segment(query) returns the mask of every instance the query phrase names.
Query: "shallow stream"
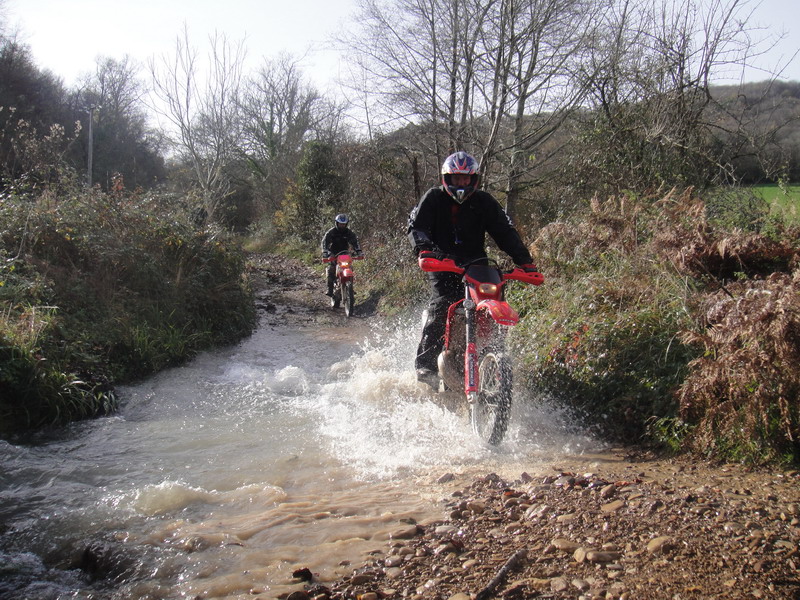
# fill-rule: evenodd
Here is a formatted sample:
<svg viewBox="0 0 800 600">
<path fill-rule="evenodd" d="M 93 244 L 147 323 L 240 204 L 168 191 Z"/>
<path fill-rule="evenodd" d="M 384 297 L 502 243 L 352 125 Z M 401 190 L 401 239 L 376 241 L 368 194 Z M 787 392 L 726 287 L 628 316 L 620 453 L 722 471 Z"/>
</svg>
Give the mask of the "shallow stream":
<svg viewBox="0 0 800 600">
<path fill-rule="evenodd" d="M 443 488 L 435 482 L 445 473 L 497 472 L 511 478 L 551 463 L 555 457 L 596 451 L 592 441 L 574 433 L 559 415 L 517 391 L 510 432 L 500 448 L 488 448 L 476 440 L 464 416 L 442 407 L 414 377 L 412 367 L 417 325 L 342 318 L 340 326 L 264 327 L 238 346 L 201 355 L 191 363 L 121 390 L 122 410 L 113 417 L 84 422 L 19 443 L 0 442 L 0 598 L 13 600 L 227 598 L 273 597 L 298 585 L 292 571 L 306 566 L 322 581 L 348 572 L 371 551 L 383 548 L 390 534 L 410 522 L 442 516 Z"/>
</svg>

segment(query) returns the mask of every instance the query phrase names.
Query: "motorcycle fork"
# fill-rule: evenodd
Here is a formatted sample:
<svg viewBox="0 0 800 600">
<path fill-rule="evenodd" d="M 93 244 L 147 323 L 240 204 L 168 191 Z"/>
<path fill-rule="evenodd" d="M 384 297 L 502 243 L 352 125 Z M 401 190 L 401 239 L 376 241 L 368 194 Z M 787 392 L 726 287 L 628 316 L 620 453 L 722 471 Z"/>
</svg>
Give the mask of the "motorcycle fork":
<svg viewBox="0 0 800 600">
<path fill-rule="evenodd" d="M 476 340 L 476 304 L 468 295 L 463 302 L 465 314 L 466 346 L 464 357 L 464 390 L 468 400 L 473 403 L 477 398 L 479 387 L 478 356 Z"/>
</svg>

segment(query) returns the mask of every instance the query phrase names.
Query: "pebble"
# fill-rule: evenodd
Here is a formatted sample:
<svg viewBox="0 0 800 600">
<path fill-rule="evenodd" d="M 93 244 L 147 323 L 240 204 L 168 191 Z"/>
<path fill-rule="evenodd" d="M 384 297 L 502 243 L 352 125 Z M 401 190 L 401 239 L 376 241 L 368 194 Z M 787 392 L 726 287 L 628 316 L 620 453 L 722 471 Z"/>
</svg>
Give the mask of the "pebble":
<svg viewBox="0 0 800 600">
<path fill-rule="evenodd" d="M 601 511 L 605 513 L 610 513 L 615 512 L 619 510 L 625 506 L 625 501 L 620 499 L 607 504 L 601 505 Z"/>
<path fill-rule="evenodd" d="M 573 552 L 582 546 L 581 544 L 571 541 L 565 538 L 557 538 L 551 541 L 553 546 L 557 549 L 561 551 L 568 552 Z"/>
<path fill-rule="evenodd" d="M 675 548 L 675 544 L 672 538 L 668 536 L 659 536 L 648 542 L 646 549 L 649 554 L 664 554 Z"/>
<path fill-rule="evenodd" d="M 415 524 L 414 526 L 401 529 L 397 530 L 390 534 L 390 539 L 410 539 L 415 537 L 420 533 L 418 528 Z"/>
</svg>

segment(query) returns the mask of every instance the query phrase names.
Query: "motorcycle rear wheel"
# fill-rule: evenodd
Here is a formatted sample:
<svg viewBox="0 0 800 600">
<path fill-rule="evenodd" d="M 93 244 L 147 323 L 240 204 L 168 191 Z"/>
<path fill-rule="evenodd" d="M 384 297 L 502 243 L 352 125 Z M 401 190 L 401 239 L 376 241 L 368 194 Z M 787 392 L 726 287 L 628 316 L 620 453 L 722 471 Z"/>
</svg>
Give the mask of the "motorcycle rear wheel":
<svg viewBox="0 0 800 600">
<path fill-rule="evenodd" d="M 351 317 L 353 313 L 354 309 L 354 291 L 352 282 L 345 282 L 342 293 L 342 297 L 345 313 L 347 317 Z"/>
<path fill-rule="evenodd" d="M 492 445 L 496 445 L 501 442 L 508 428 L 512 396 L 512 371 L 509 359 L 501 353 L 487 352 L 481 359 L 479 365 L 479 390 L 477 398 L 470 408 L 470 413 L 473 430 L 482 440 Z"/>
</svg>

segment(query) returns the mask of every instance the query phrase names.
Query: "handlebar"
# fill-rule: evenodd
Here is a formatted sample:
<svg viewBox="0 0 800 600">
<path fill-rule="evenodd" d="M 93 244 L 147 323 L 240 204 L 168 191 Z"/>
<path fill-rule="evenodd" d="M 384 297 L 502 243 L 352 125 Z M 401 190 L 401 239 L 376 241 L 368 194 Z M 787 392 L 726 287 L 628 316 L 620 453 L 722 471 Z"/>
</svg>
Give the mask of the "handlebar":
<svg viewBox="0 0 800 600">
<path fill-rule="evenodd" d="M 418 264 L 423 271 L 430 272 L 452 272 L 460 275 L 465 273 L 468 266 L 475 261 L 471 261 L 465 265 L 459 265 L 451 258 L 445 258 L 439 259 L 431 257 L 419 257 Z M 500 271 L 503 280 L 515 280 L 534 285 L 540 285 L 544 282 L 544 278 L 542 274 L 538 272 L 530 272 L 518 267 L 508 271 Z"/>
<path fill-rule="evenodd" d="M 322 263 L 329 263 L 334 262 L 341 256 L 348 255 L 353 260 L 362 260 L 365 258 L 363 254 L 355 255 L 351 255 L 346 251 L 327 257 L 323 257 L 321 260 Z"/>
</svg>

